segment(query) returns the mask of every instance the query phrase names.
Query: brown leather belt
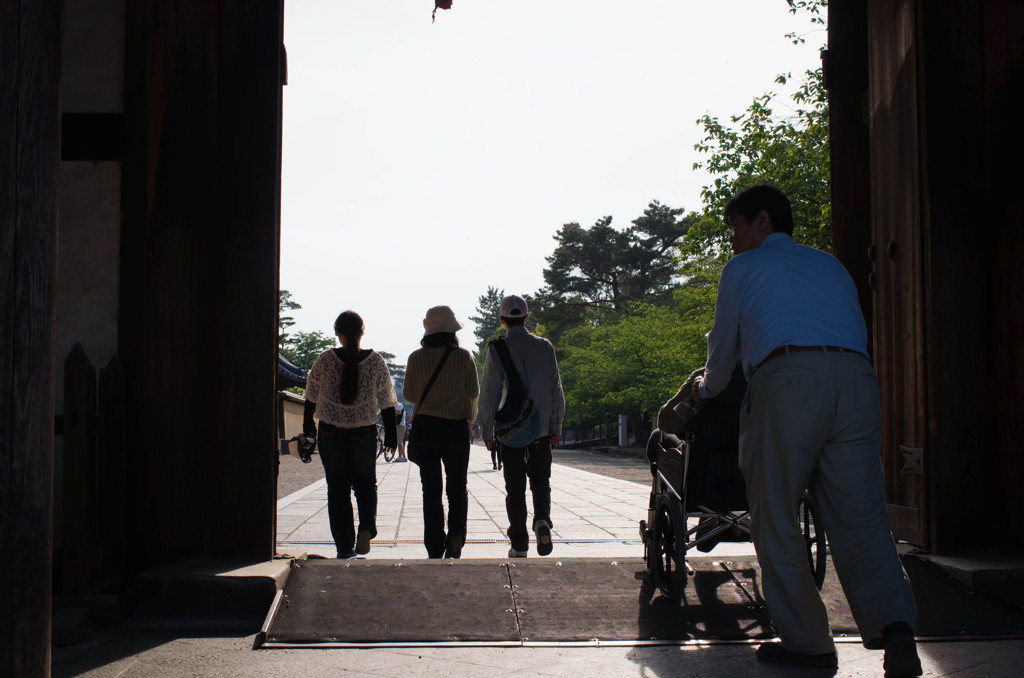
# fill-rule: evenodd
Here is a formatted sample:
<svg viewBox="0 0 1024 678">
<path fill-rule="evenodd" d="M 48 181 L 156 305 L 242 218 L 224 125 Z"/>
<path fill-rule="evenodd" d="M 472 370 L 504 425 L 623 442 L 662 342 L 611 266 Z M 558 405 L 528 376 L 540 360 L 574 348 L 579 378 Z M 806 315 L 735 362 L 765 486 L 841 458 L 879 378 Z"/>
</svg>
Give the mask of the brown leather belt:
<svg viewBox="0 0 1024 678">
<path fill-rule="evenodd" d="M 786 345 L 777 347 L 773 350 L 758 364 L 757 368 L 761 367 L 765 363 L 775 358 L 791 353 L 815 351 L 820 352 L 849 353 L 864 357 L 862 353 L 852 349 L 834 346 L 807 346 Z"/>
</svg>

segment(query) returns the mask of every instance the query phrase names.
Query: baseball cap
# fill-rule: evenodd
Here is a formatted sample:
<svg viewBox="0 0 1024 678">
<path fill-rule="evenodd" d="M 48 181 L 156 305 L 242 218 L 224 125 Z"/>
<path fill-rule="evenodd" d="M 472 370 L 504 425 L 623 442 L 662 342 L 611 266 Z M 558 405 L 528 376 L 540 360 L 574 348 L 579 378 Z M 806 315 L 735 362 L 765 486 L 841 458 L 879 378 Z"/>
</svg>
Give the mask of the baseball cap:
<svg viewBox="0 0 1024 678">
<path fill-rule="evenodd" d="M 510 295 L 503 298 L 500 305 L 499 311 L 500 317 L 515 318 L 526 316 L 529 312 L 525 301 L 522 297 L 515 295 Z"/>
</svg>

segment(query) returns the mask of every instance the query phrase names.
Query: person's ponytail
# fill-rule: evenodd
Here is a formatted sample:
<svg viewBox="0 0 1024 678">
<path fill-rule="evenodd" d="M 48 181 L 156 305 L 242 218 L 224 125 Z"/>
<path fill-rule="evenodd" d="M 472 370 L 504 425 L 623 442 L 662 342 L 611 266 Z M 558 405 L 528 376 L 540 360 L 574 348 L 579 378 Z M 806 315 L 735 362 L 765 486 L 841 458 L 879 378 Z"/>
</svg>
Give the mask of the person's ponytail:
<svg viewBox="0 0 1024 678">
<path fill-rule="evenodd" d="M 335 334 L 345 338 L 345 345 L 341 352 L 341 358 L 344 366 L 341 379 L 339 399 L 342 404 L 350 404 L 355 401 L 358 394 L 358 382 L 360 342 L 364 329 L 363 321 L 357 313 L 349 310 L 341 313 L 337 318 L 334 325 Z"/>
</svg>

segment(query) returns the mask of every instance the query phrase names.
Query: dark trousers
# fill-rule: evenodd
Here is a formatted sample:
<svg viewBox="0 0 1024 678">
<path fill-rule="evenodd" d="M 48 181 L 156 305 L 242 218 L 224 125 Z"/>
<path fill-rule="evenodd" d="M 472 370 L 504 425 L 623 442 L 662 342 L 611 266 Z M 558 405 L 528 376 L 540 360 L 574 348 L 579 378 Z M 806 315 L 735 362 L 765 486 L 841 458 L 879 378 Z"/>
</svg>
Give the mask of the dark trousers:
<svg viewBox="0 0 1024 678">
<path fill-rule="evenodd" d="M 470 445 L 469 430 L 465 420 L 454 420 L 426 415 L 415 416 L 415 443 L 423 494 L 424 543 L 429 558 L 441 558 L 444 554 L 448 536 L 466 538 L 468 503 L 467 479 Z M 447 496 L 448 506 L 447 535 L 445 529 L 445 520 L 442 492 L 443 488 Z M 442 463 L 445 477 L 442 481 Z"/>
<path fill-rule="evenodd" d="M 528 478 L 533 500 L 534 525 L 537 520 L 546 520 L 550 525 L 550 482 L 552 455 L 548 436 L 543 436 L 524 448 L 517 448 L 501 445 L 506 495 L 506 508 L 509 521 L 508 535 L 513 549 L 525 552 L 529 547 L 529 533 L 527 529 L 527 507 L 525 493 Z"/>
<path fill-rule="evenodd" d="M 355 534 L 351 494 L 355 493 L 359 517 L 359 530 L 369 530 L 371 538 L 377 535 L 376 525 L 377 493 L 375 469 L 376 465 L 376 426 L 347 429 L 321 423 L 319 427 L 318 446 L 320 457 L 324 467 L 328 490 L 328 509 L 331 531 L 339 555 L 346 555 L 354 552 Z"/>
<path fill-rule="evenodd" d="M 502 466 L 501 445 L 495 445 L 490 451 L 491 458 L 493 466 L 500 468 Z"/>
</svg>

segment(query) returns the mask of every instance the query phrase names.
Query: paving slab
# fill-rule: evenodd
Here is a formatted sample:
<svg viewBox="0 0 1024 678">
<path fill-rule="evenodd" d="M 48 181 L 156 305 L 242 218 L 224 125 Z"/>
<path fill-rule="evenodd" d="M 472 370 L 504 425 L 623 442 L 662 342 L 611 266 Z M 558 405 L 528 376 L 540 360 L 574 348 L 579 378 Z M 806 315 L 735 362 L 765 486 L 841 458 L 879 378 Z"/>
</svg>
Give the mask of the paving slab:
<svg viewBox="0 0 1024 678">
<path fill-rule="evenodd" d="M 555 549 L 551 557 L 641 557 L 644 549 L 639 536 L 639 521 L 646 519 L 650 486 L 600 475 L 554 463 L 552 470 L 552 516 Z M 427 557 L 422 542 L 422 497 L 417 465 L 410 463 L 389 463 L 379 459 L 377 465 L 378 493 L 378 535 L 367 558 L 401 559 Z M 505 493 L 502 471 L 493 470 L 488 451 L 476 444 L 472 450 L 467 478 L 469 505 L 466 546 L 462 558 L 500 558 L 507 554 L 509 543 L 505 534 L 508 524 L 504 503 Z M 314 556 L 332 558 L 336 555 L 329 529 L 326 482 L 321 480 L 278 501 L 278 548 L 299 547 Z M 753 553 L 752 544 L 722 544 L 713 554 L 737 555 Z M 528 495 L 527 506 L 532 511 L 532 504 Z"/>
</svg>

